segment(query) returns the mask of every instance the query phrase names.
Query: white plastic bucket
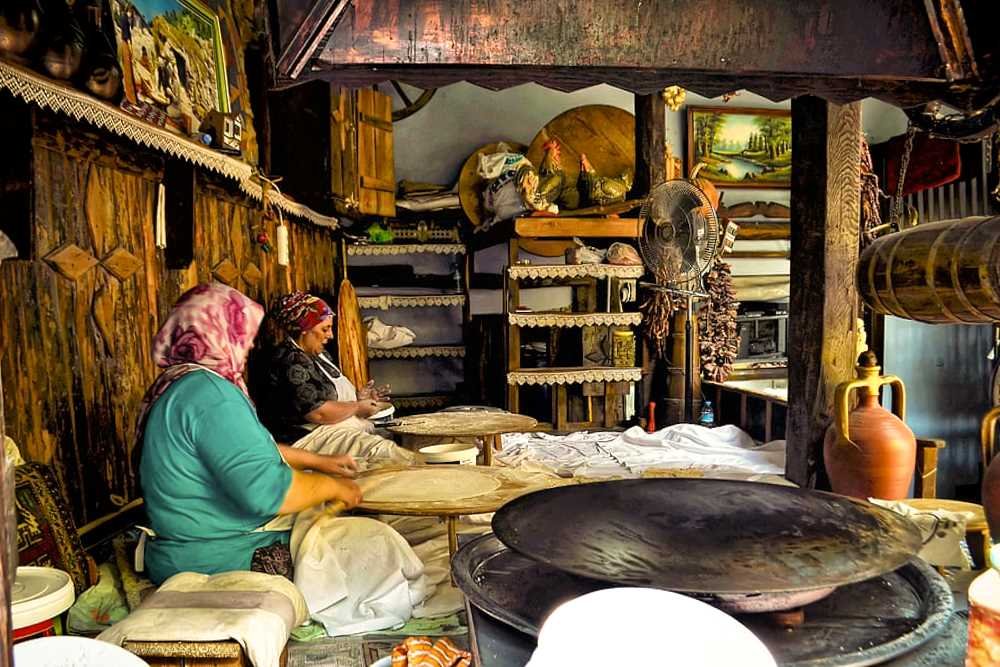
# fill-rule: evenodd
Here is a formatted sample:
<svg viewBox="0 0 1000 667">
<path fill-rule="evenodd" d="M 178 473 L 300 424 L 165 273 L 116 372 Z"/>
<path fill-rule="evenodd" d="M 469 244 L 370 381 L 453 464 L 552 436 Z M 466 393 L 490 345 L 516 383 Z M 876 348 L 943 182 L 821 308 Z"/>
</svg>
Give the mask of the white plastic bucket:
<svg viewBox="0 0 1000 667">
<path fill-rule="evenodd" d="M 418 451 L 421 462 L 427 464 L 448 464 L 475 465 L 478 454 L 478 448 L 475 444 L 463 443 L 447 443 L 422 447 Z"/>
<path fill-rule="evenodd" d="M 68 574 L 56 568 L 23 566 L 17 568 L 16 580 L 11 592 L 12 602 L 11 611 L 14 642 L 56 634 L 55 622 L 75 601 L 74 585 Z"/>
</svg>

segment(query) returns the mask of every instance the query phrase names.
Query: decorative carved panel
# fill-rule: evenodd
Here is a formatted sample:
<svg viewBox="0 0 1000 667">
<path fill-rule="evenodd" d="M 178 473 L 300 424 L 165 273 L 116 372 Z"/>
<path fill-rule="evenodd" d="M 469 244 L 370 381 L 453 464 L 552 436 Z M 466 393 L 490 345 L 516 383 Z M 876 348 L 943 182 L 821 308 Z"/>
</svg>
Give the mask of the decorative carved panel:
<svg viewBox="0 0 1000 667">
<path fill-rule="evenodd" d="M 125 281 L 133 275 L 142 267 L 142 260 L 123 248 L 119 247 L 114 250 L 105 257 L 101 262 L 105 269 L 121 281 Z"/>
<path fill-rule="evenodd" d="M 62 246 L 48 255 L 45 260 L 64 276 L 70 280 L 75 282 L 88 271 L 98 264 L 98 260 L 89 252 L 74 244 L 70 243 Z"/>
</svg>

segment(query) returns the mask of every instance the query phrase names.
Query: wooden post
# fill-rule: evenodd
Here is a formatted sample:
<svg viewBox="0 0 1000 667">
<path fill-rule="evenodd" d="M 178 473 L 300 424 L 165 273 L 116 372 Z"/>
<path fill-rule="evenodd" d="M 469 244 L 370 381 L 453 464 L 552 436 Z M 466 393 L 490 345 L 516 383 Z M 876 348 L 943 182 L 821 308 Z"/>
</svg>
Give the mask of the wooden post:
<svg viewBox="0 0 1000 667">
<path fill-rule="evenodd" d="M 9 583 L 10 571 L 18 566 L 16 562 L 10 562 L 6 547 L 8 543 L 16 544 L 16 536 L 12 534 L 17 528 L 6 521 L 6 517 L 14 512 L 10 505 L 14 502 L 13 471 L 8 468 L 10 464 L 7 460 L 4 450 L 0 450 L 0 488 L 0 666 L 13 665 L 12 653 L 11 590 Z M 0 444 L 2 444 L 5 436 L 5 422 L 2 378 L 0 378 Z"/>
<path fill-rule="evenodd" d="M 657 91 L 654 95 L 634 95 L 636 171 L 631 197 L 636 198 L 646 197 L 653 186 L 666 179 L 665 147 L 665 107 L 661 96 Z M 640 414 L 650 400 L 658 404 L 656 423 L 661 426 L 679 422 L 683 413 L 683 379 L 679 383 L 671 380 L 677 372 L 683 378 L 684 368 L 683 345 L 680 346 L 680 357 L 675 352 L 669 362 L 663 360 L 657 363 L 650 345 L 644 343 L 641 347 L 643 358 L 641 365 L 647 367 L 647 359 L 652 361 L 644 375 L 637 403 Z"/>
<path fill-rule="evenodd" d="M 835 385 L 853 377 L 859 297 L 854 276 L 858 258 L 860 189 L 860 106 L 856 103 L 839 107 L 809 95 L 792 100 L 791 253 L 788 356 L 789 360 L 787 449 L 786 476 L 798 485 L 814 487 L 822 464 L 822 439 L 830 421 Z"/>
</svg>

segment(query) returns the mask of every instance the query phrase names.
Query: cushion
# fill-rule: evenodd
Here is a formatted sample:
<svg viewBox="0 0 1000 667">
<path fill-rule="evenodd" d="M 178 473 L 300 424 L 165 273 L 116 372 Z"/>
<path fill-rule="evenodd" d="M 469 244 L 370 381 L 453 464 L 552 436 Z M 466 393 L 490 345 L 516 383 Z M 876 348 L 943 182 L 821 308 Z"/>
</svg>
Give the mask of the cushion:
<svg viewBox="0 0 1000 667">
<path fill-rule="evenodd" d="M 906 516 L 918 526 L 923 538 L 923 545 L 918 555 L 932 565 L 939 567 L 954 567 L 970 571 L 972 563 L 965 542 L 965 533 L 966 523 L 976 516 L 969 512 L 957 512 L 940 509 L 928 510 L 911 507 L 904 501 L 888 501 L 870 498 L 871 502 Z"/>
<path fill-rule="evenodd" d="M 68 572 L 78 593 L 86 589 L 90 584 L 89 560 L 81 544 L 75 525 L 62 497 L 51 468 L 40 463 L 27 463 L 14 468 L 15 487 L 14 491 L 17 521 L 17 534 L 19 565 L 29 565 L 53 567 Z"/>
</svg>

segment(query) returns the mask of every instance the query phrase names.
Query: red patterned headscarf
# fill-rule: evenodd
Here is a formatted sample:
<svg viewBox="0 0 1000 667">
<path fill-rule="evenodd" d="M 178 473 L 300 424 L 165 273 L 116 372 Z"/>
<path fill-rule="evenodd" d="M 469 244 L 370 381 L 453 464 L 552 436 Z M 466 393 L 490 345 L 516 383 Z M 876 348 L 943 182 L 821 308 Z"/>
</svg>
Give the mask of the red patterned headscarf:
<svg viewBox="0 0 1000 667">
<path fill-rule="evenodd" d="M 200 285 L 188 291 L 179 299 L 154 339 L 152 355 L 157 366 L 164 369 L 147 391 L 141 406 L 137 430 L 137 444 L 141 444 L 146 417 L 155 400 L 164 393 L 171 384 L 191 371 L 207 369 L 234 384 L 246 395 L 247 389 L 243 376 L 247 357 L 264 315 L 263 307 L 237 290 L 220 283 Z"/>
<path fill-rule="evenodd" d="M 332 310 L 328 304 L 320 298 L 304 292 L 296 291 L 281 297 L 277 301 L 271 312 L 275 322 L 279 325 L 291 336 L 298 336 L 304 332 L 308 331 L 326 319 L 333 316 Z"/>
</svg>

